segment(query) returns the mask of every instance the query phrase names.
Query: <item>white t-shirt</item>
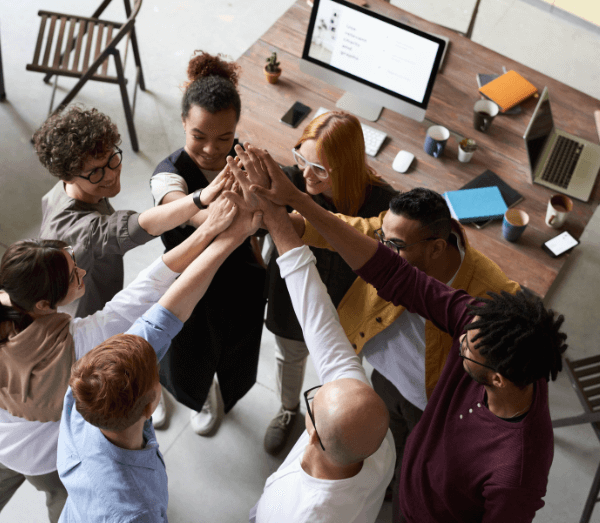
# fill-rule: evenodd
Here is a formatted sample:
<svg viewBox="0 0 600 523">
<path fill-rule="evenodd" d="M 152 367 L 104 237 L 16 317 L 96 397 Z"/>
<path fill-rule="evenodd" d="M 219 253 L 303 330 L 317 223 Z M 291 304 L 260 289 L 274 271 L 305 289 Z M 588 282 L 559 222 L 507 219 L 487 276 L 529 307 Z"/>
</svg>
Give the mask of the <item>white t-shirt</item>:
<svg viewBox="0 0 600 523">
<path fill-rule="evenodd" d="M 392 434 L 389 430 L 378 451 L 364 461 L 362 469 L 355 477 L 339 480 L 330 480 L 314 478 L 302 469 L 301 462 L 308 439 L 308 432 L 303 433 L 278 470 L 267 479 L 263 494 L 256 507 L 256 518 L 249 521 L 260 523 L 290 523 L 294 522 L 327 523 L 359 523 L 374 522 L 379 514 L 387 486 L 393 477 L 393 464 L 395 460 L 395 448 Z"/>
<path fill-rule="evenodd" d="M 427 404 L 427 399 L 425 383 L 425 354 L 426 350 L 425 329 L 425 319 L 419 315 L 405 310 L 393 323 L 365 343 L 362 354 L 373 367 L 396 387 L 405 399 L 423 411 Z M 461 258 L 461 264 L 465 254 L 463 245 L 458 236 L 452 233 L 455 238 Z M 447 284 L 452 285 L 460 266 Z"/>
<path fill-rule="evenodd" d="M 105 305 L 104 309 L 84 318 L 71 319 L 69 329 L 74 341 L 76 359 L 80 359 L 88 352 L 113 335 L 123 333 L 156 302 L 160 299 L 178 275 L 166 266 L 161 257 L 146 269 L 142 271 L 132 283 L 114 296 L 112 300 Z M 57 446 L 60 422 L 47 422 L 31 421 L 11 415 L 5 409 L 0 409 L 0 461 L 5 467 L 25 475 L 43 475 L 57 470 Z"/>
<path fill-rule="evenodd" d="M 250 521 L 258 523 L 298 523 L 302 522 L 353 523 L 374 523 L 381 508 L 387 487 L 393 476 L 395 460 L 395 448 L 392 435 L 389 429 L 379 449 L 363 462 L 363 467 L 355 477 L 339 480 L 327 480 L 315 478 L 307 474 L 301 467 L 301 461 L 308 442 L 308 432 L 304 432 L 278 470 L 267 479 L 264 491 L 256 506 L 250 511 Z M 353 378 L 369 383 L 364 370 L 341 326 L 335 308 L 317 271 L 314 256 L 306 245 L 287 252 L 277 260 L 283 277 L 286 281 L 292 302 L 318 375 L 322 384 L 341 378 Z"/>
</svg>

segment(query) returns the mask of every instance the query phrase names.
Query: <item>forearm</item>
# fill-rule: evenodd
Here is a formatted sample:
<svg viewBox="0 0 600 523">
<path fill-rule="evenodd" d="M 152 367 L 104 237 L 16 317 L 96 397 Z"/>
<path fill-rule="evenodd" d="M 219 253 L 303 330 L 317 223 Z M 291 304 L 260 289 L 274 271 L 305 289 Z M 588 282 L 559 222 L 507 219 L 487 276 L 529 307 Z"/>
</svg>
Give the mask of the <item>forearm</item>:
<svg viewBox="0 0 600 523">
<path fill-rule="evenodd" d="M 198 208 L 194 203 L 191 194 L 184 197 L 175 199 L 167 203 L 162 204 L 147 210 L 139 215 L 139 224 L 145 231 L 154 236 L 158 236 L 188 221 L 198 213 Z"/>
<path fill-rule="evenodd" d="M 216 234 L 211 228 L 205 227 L 200 227 L 189 237 L 183 242 L 164 254 L 163 261 L 170 269 L 181 274 L 187 268 L 210 243 L 215 238 Z"/>
<path fill-rule="evenodd" d="M 189 265 L 160 300 L 159 303 L 183 322 L 189 318 L 195 306 L 205 293 L 218 269 L 226 258 L 235 250 L 240 243 L 235 238 L 220 236 L 195 259 Z"/>
<path fill-rule="evenodd" d="M 297 213 L 289 213 L 289 217 L 294 228 L 297 234 L 301 239 L 305 232 L 305 220 L 303 216 Z"/>
<path fill-rule="evenodd" d="M 192 227 L 198 228 L 205 222 L 209 214 L 208 209 L 206 209 L 200 210 L 196 209 L 197 212 L 191 217 L 189 221 L 189 225 L 194 226 Z"/>
<path fill-rule="evenodd" d="M 334 250 L 339 253 L 353 270 L 359 269 L 375 254 L 378 242 L 356 230 L 320 206 L 308 195 L 304 193 L 298 192 L 294 195 L 293 201 L 287 202 L 312 224 Z"/>
<path fill-rule="evenodd" d="M 321 382 L 324 383 L 344 377 L 357 379 L 368 383 L 364 370 L 340 324 L 336 310 L 315 266 L 315 258 L 307 246 L 301 245 L 298 249 L 292 250 L 277 259 L 282 275 L 286 282 L 295 313 L 302 328 L 304 338 Z"/>
<path fill-rule="evenodd" d="M 294 220 L 291 213 L 289 216 L 282 207 L 282 212 L 275 213 L 270 215 L 265 214 L 263 219 L 267 227 L 280 256 L 286 252 L 300 246 L 304 245 L 300 238 L 296 226 L 300 220 Z M 304 224 L 304 219 L 300 216 L 296 214 L 301 220 Z"/>
</svg>

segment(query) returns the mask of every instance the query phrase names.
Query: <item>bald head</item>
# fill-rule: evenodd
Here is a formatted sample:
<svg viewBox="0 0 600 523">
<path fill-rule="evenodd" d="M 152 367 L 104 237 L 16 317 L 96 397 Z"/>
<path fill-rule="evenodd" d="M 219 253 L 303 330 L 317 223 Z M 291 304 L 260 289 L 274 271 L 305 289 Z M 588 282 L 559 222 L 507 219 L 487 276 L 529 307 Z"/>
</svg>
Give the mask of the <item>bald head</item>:
<svg viewBox="0 0 600 523">
<path fill-rule="evenodd" d="M 311 407 L 313 412 L 318 433 L 326 450 L 325 455 L 335 464 L 345 466 L 362 461 L 377 451 L 387 432 L 389 424 L 389 413 L 383 401 L 369 385 L 359 380 L 351 378 L 344 378 L 327 383 L 320 388 L 315 396 Z M 307 426 L 312 432 L 312 423 L 307 415 Z"/>
</svg>

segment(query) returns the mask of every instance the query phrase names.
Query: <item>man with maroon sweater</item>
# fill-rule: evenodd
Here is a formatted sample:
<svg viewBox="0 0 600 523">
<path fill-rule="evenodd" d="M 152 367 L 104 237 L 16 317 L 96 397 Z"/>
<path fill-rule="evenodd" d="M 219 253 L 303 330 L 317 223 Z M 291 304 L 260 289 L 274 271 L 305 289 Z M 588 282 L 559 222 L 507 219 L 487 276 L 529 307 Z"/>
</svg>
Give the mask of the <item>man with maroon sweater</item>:
<svg viewBox="0 0 600 523">
<path fill-rule="evenodd" d="M 358 232 L 312 202 L 292 186 L 266 151 L 251 148 L 242 157 L 249 180 L 260 183 L 265 168 L 271 180 L 271 190 L 254 185 L 252 190 L 280 205 L 290 205 L 306 218 L 359 275 L 377 288 L 380 296 L 428 319 L 453 337 L 453 346 L 439 381 L 419 422 L 409 437 L 405 449 L 400 485 L 401 507 L 405 521 L 418 523 L 499 522 L 522 523 L 531 522 L 537 510 L 542 507 L 553 454 L 553 436 L 549 412 L 547 381 L 562 369 L 561 354 L 566 350 L 566 335 L 558 331 L 564 318 L 544 308 L 541 300 L 527 292 L 492 294 L 490 299 L 475 299 L 462 290 L 455 290 L 418 270 L 382 244 Z"/>
</svg>

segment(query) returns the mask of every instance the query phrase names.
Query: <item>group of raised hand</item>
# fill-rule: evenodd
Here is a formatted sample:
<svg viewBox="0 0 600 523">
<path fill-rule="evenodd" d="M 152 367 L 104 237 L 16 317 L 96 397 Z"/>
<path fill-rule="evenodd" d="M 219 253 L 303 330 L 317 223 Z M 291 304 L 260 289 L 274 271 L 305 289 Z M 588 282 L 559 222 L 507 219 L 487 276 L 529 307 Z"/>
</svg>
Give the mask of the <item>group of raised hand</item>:
<svg viewBox="0 0 600 523">
<path fill-rule="evenodd" d="M 239 145 L 235 145 L 236 157 L 227 156 L 227 165 L 210 186 L 202 192 L 202 201 L 214 201 L 214 205 L 209 205 L 209 215 L 207 219 L 219 224 L 221 229 L 231 229 L 231 233 L 252 234 L 261 226 L 268 228 L 282 219 L 287 220 L 285 205 L 289 205 L 298 197 L 305 195 L 297 189 L 266 150 L 253 146 L 246 141 L 243 148 Z M 207 190 L 211 191 L 205 197 L 203 192 Z"/>
</svg>

